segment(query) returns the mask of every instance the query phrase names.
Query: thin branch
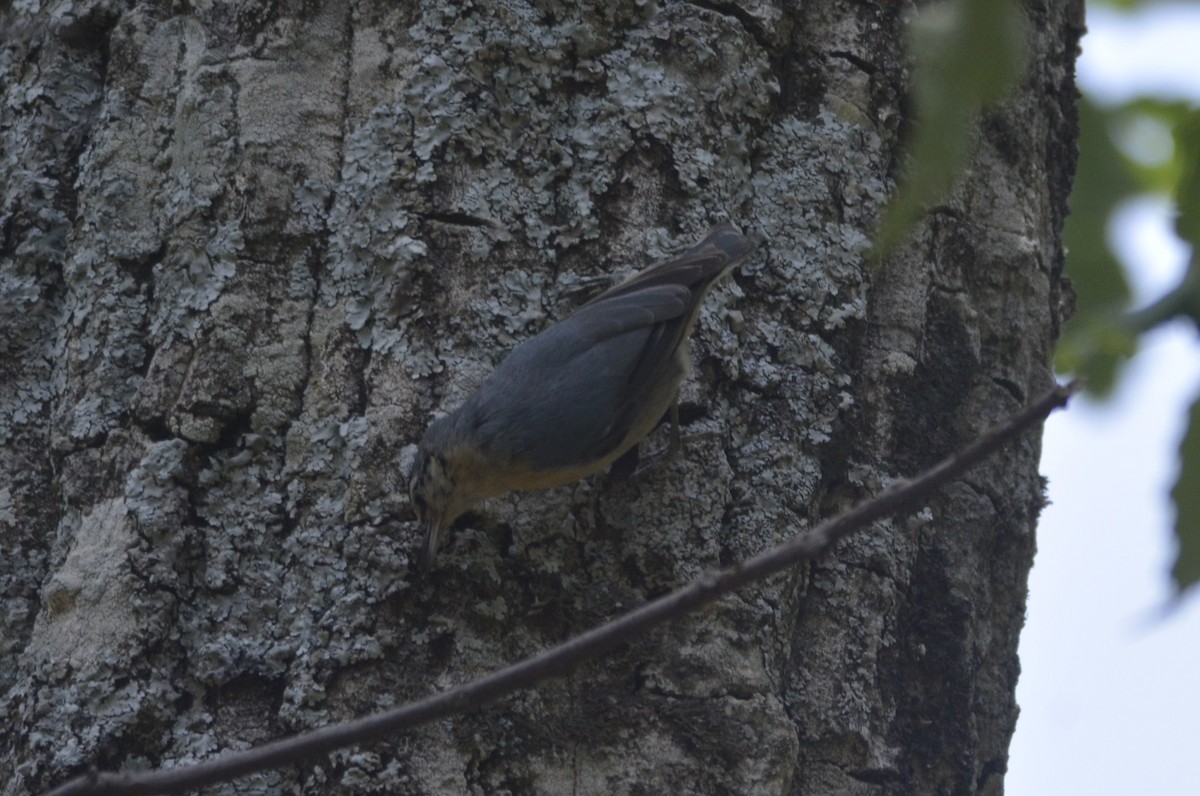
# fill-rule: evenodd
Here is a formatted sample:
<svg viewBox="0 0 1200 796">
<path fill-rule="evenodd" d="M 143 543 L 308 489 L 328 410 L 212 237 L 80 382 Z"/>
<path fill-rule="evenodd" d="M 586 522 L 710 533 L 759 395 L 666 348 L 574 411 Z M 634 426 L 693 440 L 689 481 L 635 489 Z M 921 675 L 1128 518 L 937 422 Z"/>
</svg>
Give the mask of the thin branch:
<svg viewBox="0 0 1200 796">
<path fill-rule="evenodd" d="M 1198 297 L 1200 290 L 1200 263 L 1194 255 L 1185 274 L 1173 289 L 1149 305 L 1140 309 L 1130 311 L 1117 318 L 1118 326 L 1129 331 L 1132 336 L 1144 333 L 1181 315 L 1191 318 L 1194 323 L 1200 324 L 1200 315 L 1197 311 Z"/>
<path fill-rule="evenodd" d="M 508 667 L 461 686 L 391 710 L 189 766 L 143 773 L 108 773 L 96 771 L 74 778 L 46 796 L 98 796 L 102 794 L 177 793 L 229 780 L 258 771 L 309 761 L 314 757 L 474 709 L 500 697 L 552 677 L 565 675 L 579 665 L 620 647 L 657 626 L 679 618 L 747 584 L 757 581 L 806 559 L 818 557 L 845 536 L 899 510 L 918 503 L 1028 429 L 1042 422 L 1051 411 L 1065 404 L 1080 385 L 1075 382 L 1051 390 L 1034 403 L 955 454 L 912 480 L 896 481 L 877 496 L 741 564 L 708 575 L 590 631 Z"/>
</svg>

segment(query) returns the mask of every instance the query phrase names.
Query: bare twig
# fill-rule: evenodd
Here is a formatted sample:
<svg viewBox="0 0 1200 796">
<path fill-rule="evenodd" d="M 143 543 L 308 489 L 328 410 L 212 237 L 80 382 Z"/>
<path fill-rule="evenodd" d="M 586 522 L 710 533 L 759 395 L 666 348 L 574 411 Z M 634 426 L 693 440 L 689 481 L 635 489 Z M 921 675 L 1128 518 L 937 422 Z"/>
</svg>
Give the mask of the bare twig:
<svg viewBox="0 0 1200 796">
<path fill-rule="evenodd" d="M 1055 388 L 1003 424 L 991 430 L 959 452 L 911 480 L 896 481 L 877 496 L 741 564 L 711 574 L 557 646 L 477 680 L 391 710 L 189 766 L 143 773 L 93 772 L 77 777 L 50 792 L 47 796 L 174 793 L 226 781 L 258 771 L 311 760 L 313 757 L 473 709 L 507 694 L 555 676 L 562 676 L 581 664 L 613 650 L 657 626 L 680 617 L 736 589 L 827 551 L 839 539 L 884 517 L 917 503 L 991 454 L 1024 431 L 1041 422 L 1054 409 L 1064 405 L 1080 385 L 1073 383 Z"/>
</svg>

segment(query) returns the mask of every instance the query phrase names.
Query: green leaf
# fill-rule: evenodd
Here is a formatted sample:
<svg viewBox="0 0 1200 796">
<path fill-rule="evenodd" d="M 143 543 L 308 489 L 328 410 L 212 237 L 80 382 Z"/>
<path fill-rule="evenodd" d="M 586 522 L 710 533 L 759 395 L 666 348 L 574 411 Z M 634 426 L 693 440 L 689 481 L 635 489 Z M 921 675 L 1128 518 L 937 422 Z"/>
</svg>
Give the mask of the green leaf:
<svg viewBox="0 0 1200 796">
<path fill-rule="evenodd" d="M 1121 322 L 1123 317 L 1114 313 L 1097 312 L 1086 318 L 1074 320 L 1056 349 L 1055 366 L 1059 372 L 1075 374 L 1086 379 L 1086 388 L 1091 394 L 1101 396 L 1109 395 L 1114 387 L 1121 366 L 1137 352 L 1137 335 Z"/>
<path fill-rule="evenodd" d="M 1181 209 L 1179 230 L 1200 229 L 1200 224 L 1188 221 L 1197 217 L 1200 200 L 1200 124 L 1196 113 L 1181 104 L 1145 98 L 1117 107 L 1103 108 L 1083 98 L 1080 102 L 1080 157 L 1063 238 L 1067 249 L 1067 273 L 1075 290 L 1078 312 L 1067 324 L 1054 361 L 1058 370 L 1085 376 L 1090 393 L 1104 396 L 1112 390 L 1121 364 L 1135 353 L 1138 335 L 1184 312 L 1200 318 L 1200 279 L 1189 277 L 1149 307 L 1131 313 L 1125 311 L 1131 295 L 1125 273 L 1107 242 L 1109 225 L 1119 205 L 1144 191 L 1174 194 Z M 1128 132 L 1151 122 L 1170 132 L 1169 150 L 1156 162 L 1133 158 L 1130 152 L 1139 146 Z M 1124 138 L 1124 148 L 1116 142 Z"/>
<path fill-rule="evenodd" d="M 1110 133 L 1114 111 L 1102 109 L 1084 97 L 1079 102 L 1079 157 L 1075 181 L 1069 203 L 1070 213 L 1064 226 L 1063 237 L 1067 251 L 1066 270 L 1075 292 L 1078 312 L 1068 322 L 1056 351 L 1055 366 L 1060 371 L 1085 377 L 1088 391 L 1097 395 L 1108 395 L 1113 388 L 1120 365 L 1136 352 L 1136 340 L 1120 322 L 1130 298 L 1130 290 L 1124 271 L 1108 244 L 1107 232 L 1110 219 L 1116 207 L 1137 191 L 1137 185 Z"/>
<path fill-rule="evenodd" d="M 1181 592 L 1200 581 L 1200 399 L 1191 405 L 1188 428 L 1180 448 L 1180 473 L 1171 493 L 1177 512 L 1175 531 L 1178 543 L 1178 553 L 1172 569 L 1172 575 L 1177 590 Z"/>
<path fill-rule="evenodd" d="M 1090 0 L 1089 5 L 1093 4 L 1111 6 L 1124 9 L 1131 9 L 1138 6 L 1147 5 L 1160 2 L 1162 0 Z"/>
<path fill-rule="evenodd" d="M 1173 195 L 1180 181 L 1179 144 L 1177 134 L 1180 125 L 1190 113 L 1190 109 L 1182 103 L 1164 101 L 1148 97 L 1134 100 L 1126 104 L 1102 110 L 1111 136 L 1117 142 L 1117 151 L 1126 172 L 1132 176 L 1137 187 L 1146 192 Z M 1160 128 L 1170 148 L 1163 157 L 1154 162 L 1138 158 L 1139 150 L 1144 148 L 1145 131 Z"/>
<path fill-rule="evenodd" d="M 1012 0 L 946 0 L 923 8 L 911 23 L 909 49 L 915 60 L 912 93 L 916 114 L 915 133 L 909 148 L 909 161 L 905 179 L 885 211 L 877 236 L 875 255 L 880 258 L 903 236 L 929 205 L 947 195 L 970 155 L 974 119 L 980 110 L 1001 99 L 1025 71 L 1027 60 L 1027 23 L 1020 5 Z"/>
<path fill-rule="evenodd" d="M 1175 158 L 1178 168 L 1176 199 L 1179 213 L 1176 224 L 1177 233 L 1196 249 L 1200 248 L 1200 110 L 1192 110 L 1176 122 L 1174 129 Z"/>
<path fill-rule="evenodd" d="M 1108 222 L 1117 206 L 1138 192 L 1138 186 L 1121 151 L 1115 145 L 1110 131 L 1114 119 L 1121 111 L 1103 109 L 1082 97 L 1079 103 L 1079 156 L 1076 177 L 1069 203 L 1070 213 L 1064 226 L 1063 238 L 1068 252 L 1066 266 L 1074 287 L 1081 318 L 1086 319 L 1097 310 L 1110 311 L 1124 309 L 1130 298 L 1129 286 L 1123 270 L 1107 241 Z"/>
</svg>

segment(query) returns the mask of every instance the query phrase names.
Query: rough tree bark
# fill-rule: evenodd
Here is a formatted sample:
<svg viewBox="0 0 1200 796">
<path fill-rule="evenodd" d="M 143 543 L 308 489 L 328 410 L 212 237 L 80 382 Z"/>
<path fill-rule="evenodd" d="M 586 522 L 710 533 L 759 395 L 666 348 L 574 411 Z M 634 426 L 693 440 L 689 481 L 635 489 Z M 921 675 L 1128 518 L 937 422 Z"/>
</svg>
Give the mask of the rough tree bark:
<svg viewBox="0 0 1200 796">
<path fill-rule="evenodd" d="M 925 218 L 912 241 L 872 277 L 863 249 L 898 172 L 907 122 L 902 9 L 892 2 L 416 2 L 150 3 L 102 2 L 15 3 L 0 11 L 0 286 L 0 595 L 0 763 L 6 795 L 38 791 L 86 768 L 170 766 L 383 708 L 468 679 L 558 641 L 714 567 L 735 561 L 941 457 L 1051 384 L 1048 357 L 1060 321 L 1060 229 L 1074 161 L 1073 65 L 1082 9 L 1078 0 L 1030 0 L 1032 68 L 1014 97 L 980 121 L 977 153 L 954 195 Z M 226 792 L 874 794 L 1000 792 L 1015 718 L 1016 648 L 1042 490 L 1032 438 L 926 507 L 842 544 L 834 557 L 745 593 L 549 686 L 423 731 L 227 785 Z M 577 306 L 606 278 L 646 265 L 727 217 L 767 236 L 760 253 L 709 298 L 693 345 L 697 374 L 682 391 L 685 455 L 622 480 L 602 477 L 554 492 L 497 498 L 465 518 L 431 577 L 412 570 L 419 543 L 398 461 L 435 413 L 454 407 L 511 346 Z"/>
</svg>

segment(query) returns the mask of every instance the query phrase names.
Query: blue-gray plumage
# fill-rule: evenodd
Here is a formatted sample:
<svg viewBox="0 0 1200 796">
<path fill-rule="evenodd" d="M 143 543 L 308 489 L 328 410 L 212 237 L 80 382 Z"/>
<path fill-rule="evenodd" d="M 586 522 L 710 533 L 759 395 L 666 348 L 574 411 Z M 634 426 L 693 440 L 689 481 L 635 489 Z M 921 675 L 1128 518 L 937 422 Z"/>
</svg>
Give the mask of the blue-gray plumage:
<svg viewBox="0 0 1200 796">
<path fill-rule="evenodd" d="M 423 568 L 433 565 L 441 533 L 462 513 L 482 499 L 508 491 L 550 488 L 566 484 L 605 468 L 646 436 L 673 404 L 690 367 L 686 346 L 707 289 L 752 252 L 755 244 L 727 222 L 714 228 L 702 242 L 670 261 L 649 268 L 606 291 L 569 316 L 517 347 L 457 410 L 433 422 L 422 439 L 410 486 L 412 500 L 426 532 L 421 558 Z"/>
</svg>

